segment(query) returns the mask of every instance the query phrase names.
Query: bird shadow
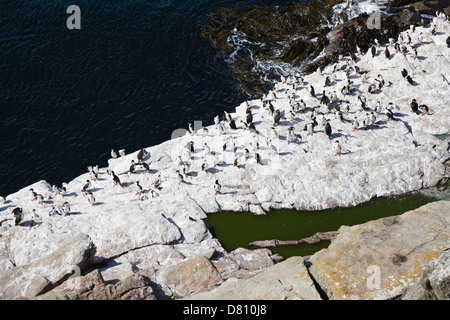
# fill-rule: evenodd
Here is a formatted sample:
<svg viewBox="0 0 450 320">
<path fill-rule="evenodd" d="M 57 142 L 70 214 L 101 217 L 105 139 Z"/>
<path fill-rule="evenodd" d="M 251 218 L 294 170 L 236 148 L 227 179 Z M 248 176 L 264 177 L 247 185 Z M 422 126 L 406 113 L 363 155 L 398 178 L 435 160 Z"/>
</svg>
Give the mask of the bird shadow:
<svg viewBox="0 0 450 320">
<path fill-rule="evenodd" d="M 198 176 L 198 172 L 196 171 L 191 171 L 187 173 L 188 176 L 193 177 L 197 177 Z"/>
<path fill-rule="evenodd" d="M 16 206 L 14 205 L 10 205 L 0 208 L 0 212 L 7 210 L 8 208 L 12 208 Z"/>
<path fill-rule="evenodd" d="M 74 212 L 70 212 L 69 215 L 78 215 L 85 214 L 83 212 L 75 211 Z"/>
<path fill-rule="evenodd" d="M 105 188 L 94 188 L 89 190 L 92 192 L 93 192 L 93 193 L 104 189 Z"/>
<path fill-rule="evenodd" d="M 203 170 L 207 173 L 214 173 L 212 174 L 217 173 L 223 171 L 218 169 L 214 167 L 212 168 L 208 168 L 205 170 Z"/>
<path fill-rule="evenodd" d="M 144 158 L 142 158 L 141 162 L 143 162 L 149 159 L 150 159 L 151 156 L 149 152 L 148 154 L 146 154 Z"/>
<path fill-rule="evenodd" d="M 338 132 L 336 133 L 332 133 L 330 136 L 330 140 L 341 137 L 342 135 L 343 137 L 343 134 Z"/>
<path fill-rule="evenodd" d="M 73 197 L 71 196 L 77 197 L 78 196 L 76 192 L 73 192 L 65 194 L 65 197 Z"/>
<path fill-rule="evenodd" d="M 19 226 L 28 227 L 32 227 L 37 226 L 42 224 L 42 222 L 37 222 L 33 220 L 28 220 L 30 221 L 25 221 L 19 224 Z"/>
<path fill-rule="evenodd" d="M 127 187 L 133 184 L 135 182 L 122 182 L 122 185 L 125 187 Z"/>
<path fill-rule="evenodd" d="M 236 195 L 237 193 L 237 191 L 230 191 L 228 192 L 221 192 L 218 194 L 216 195 Z"/>
<path fill-rule="evenodd" d="M 373 125 L 369 125 L 368 129 L 374 130 L 378 130 L 387 128 L 386 126 L 382 125 L 379 124 L 381 123 L 376 123 Z"/>
</svg>

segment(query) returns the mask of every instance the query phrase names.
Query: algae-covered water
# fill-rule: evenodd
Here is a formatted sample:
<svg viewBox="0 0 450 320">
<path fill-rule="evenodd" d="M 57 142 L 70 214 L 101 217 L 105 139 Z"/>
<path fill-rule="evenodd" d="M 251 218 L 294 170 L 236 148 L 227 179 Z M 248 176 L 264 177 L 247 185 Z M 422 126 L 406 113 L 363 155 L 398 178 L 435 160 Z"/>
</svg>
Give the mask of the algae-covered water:
<svg viewBox="0 0 450 320">
<path fill-rule="evenodd" d="M 252 241 L 277 239 L 282 240 L 298 240 L 312 235 L 317 232 L 336 231 L 343 225 L 349 226 L 363 223 L 381 218 L 400 214 L 436 200 L 436 198 L 416 192 L 401 196 L 382 198 L 376 198 L 366 203 L 350 208 L 339 208 L 315 211 L 280 210 L 269 212 L 265 215 L 258 216 L 245 212 L 223 212 L 211 214 L 203 221 L 209 226 L 212 233 L 221 243 L 228 252 L 240 248 L 254 249 L 246 245 Z M 286 258 L 293 256 L 305 256 L 313 254 L 319 250 L 328 246 L 330 242 L 326 241 L 318 244 L 310 245 L 305 244 L 294 246 L 285 246 L 274 248 L 269 248 L 272 252 L 277 253 Z"/>
</svg>

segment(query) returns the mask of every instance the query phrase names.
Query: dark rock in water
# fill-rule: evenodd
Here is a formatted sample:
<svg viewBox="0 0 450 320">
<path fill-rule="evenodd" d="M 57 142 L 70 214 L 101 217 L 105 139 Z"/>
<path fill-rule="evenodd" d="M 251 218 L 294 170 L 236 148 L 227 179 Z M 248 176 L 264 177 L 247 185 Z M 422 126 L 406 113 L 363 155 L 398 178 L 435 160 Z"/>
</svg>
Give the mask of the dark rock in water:
<svg viewBox="0 0 450 320">
<path fill-rule="evenodd" d="M 234 9 L 223 9 L 209 15 L 209 19 L 203 27 L 202 36 L 209 38 L 213 47 L 218 50 L 218 55 L 226 55 L 233 52 L 234 56 L 233 61 L 230 65 L 231 72 L 240 83 L 239 92 L 257 97 L 272 89 L 274 80 L 278 80 L 281 72 L 274 67 L 278 63 L 288 63 L 295 67 L 302 66 L 304 73 L 308 74 L 331 63 L 336 62 L 340 54 L 349 55 L 355 52 L 357 44 L 364 53 L 373 45 L 375 38 L 381 43 L 387 43 L 389 38 L 397 39 L 399 33 L 412 25 L 426 25 L 431 21 L 422 14 L 435 15 L 436 10 L 450 11 L 449 1 L 423 2 L 412 0 L 394 0 L 389 2 L 387 10 L 389 15 L 381 14 L 380 29 L 367 27 L 368 14 L 363 14 L 331 29 L 327 26 L 333 14 L 333 6 L 343 1 L 341 0 L 313 0 L 307 3 L 302 2 L 276 7 L 263 7 L 255 6 L 250 12 Z M 317 58 L 325 48 L 324 58 Z M 344 12 L 340 18 L 345 20 L 347 16 Z M 260 66 L 268 62 L 266 67 Z"/>
</svg>

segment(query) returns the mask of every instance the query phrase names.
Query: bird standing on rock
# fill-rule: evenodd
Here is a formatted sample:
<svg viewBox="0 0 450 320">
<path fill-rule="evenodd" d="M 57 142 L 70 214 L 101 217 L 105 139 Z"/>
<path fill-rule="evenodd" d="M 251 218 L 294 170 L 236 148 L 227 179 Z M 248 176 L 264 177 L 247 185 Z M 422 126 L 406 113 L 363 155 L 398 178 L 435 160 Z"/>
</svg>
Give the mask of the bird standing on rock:
<svg viewBox="0 0 450 320">
<path fill-rule="evenodd" d="M 161 179 L 161 174 L 158 174 L 158 175 L 157 179 L 153 182 L 153 186 L 157 189 L 159 190 L 163 189 L 161 187 L 162 180 Z"/>
<path fill-rule="evenodd" d="M 359 124 L 358 119 L 357 121 L 357 117 L 355 117 L 353 122 L 352 123 L 352 131 L 354 131 L 358 130 Z"/>
<path fill-rule="evenodd" d="M 376 50 L 375 46 L 372 46 L 371 49 L 372 58 L 374 58 L 375 54 L 376 54 Z"/>
<path fill-rule="evenodd" d="M 29 191 L 30 197 L 31 195 L 31 200 L 34 201 L 37 199 L 37 194 L 32 187 L 31 189 L 30 187 Z"/>
<path fill-rule="evenodd" d="M 333 151 L 335 156 L 340 156 L 341 154 L 341 147 L 339 141 L 340 140 L 335 140 L 334 146 L 333 147 Z"/>
<path fill-rule="evenodd" d="M 91 186 L 91 184 L 90 180 L 87 180 L 83 187 L 81 191 L 82 193 L 86 194 Z"/>
<path fill-rule="evenodd" d="M 408 74 L 407 70 L 405 69 L 404 68 L 401 72 L 403 79 L 404 77 L 405 79 Z"/>
<path fill-rule="evenodd" d="M 116 159 L 118 156 L 116 152 L 115 153 L 114 149 L 111 149 L 111 157 L 114 159 Z"/>
<path fill-rule="evenodd" d="M 273 117 L 274 121 L 273 125 L 278 125 L 281 119 L 281 113 L 279 109 L 275 110 L 275 113 Z"/>
<path fill-rule="evenodd" d="M 136 191 L 136 195 L 139 195 L 139 197 L 142 193 L 143 189 L 138 180 L 137 182 L 136 180 L 135 185 Z"/>
<path fill-rule="evenodd" d="M 294 131 L 294 127 L 289 127 L 288 130 L 287 138 L 286 139 L 288 144 L 289 144 L 294 141 L 296 136 L 295 135 Z"/>
<path fill-rule="evenodd" d="M 183 176 L 180 172 L 179 170 L 176 170 L 177 177 L 178 183 L 179 186 L 184 180 Z"/>
<path fill-rule="evenodd" d="M 311 84 L 310 86 L 310 96 L 312 97 L 316 97 L 314 88 Z"/>
<path fill-rule="evenodd" d="M 15 219 L 15 226 L 19 225 L 22 221 L 24 217 L 23 210 L 21 207 L 15 207 L 12 212 Z"/>
<path fill-rule="evenodd" d="M 388 47 L 386 47 L 385 52 L 385 57 L 388 59 L 390 59 L 390 53 L 388 49 Z"/>
<path fill-rule="evenodd" d="M 93 206 L 94 206 L 96 201 L 91 191 L 90 190 L 87 194 L 87 198 L 90 205 Z"/>
<path fill-rule="evenodd" d="M 410 102 L 411 112 L 412 112 L 417 114 L 418 112 L 418 104 L 416 100 L 417 99 L 412 99 L 411 104 Z"/>
<path fill-rule="evenodd" d="M 221 194 L 221 186 L 218 180 L 215 180 L 214 191 L 215 189 L 215 194 L 218 195 L 216 194 Z"/>
<path fill-rule="evenodd" d="M 332 129 L 328 119 L 325 121 L 327 121 L 325 125 L 325 132 L 329 139 L 331 140 Z"/>
<path fill-rule="evenodd" d="M 140 149 L 140 150 L 137 155 L 137 159 L 138 163 L 141 163 L 146 156 L 148 155 L 148 151 L 147 151 L 144 149 Z"/>
<path fill-rule="evenodd" d="M 123 189 L 123 186 L 119 178 L 114 172 L 115 171 L 111 171 L 111 173 L 113 180 L 113 184 L 115 187 L 118 183 Z"/>
<path fill-rule="evenodd" d="M 70 214 L 70 207 L 68 202 L 66 202 L 63 204 L 62 211 L 64 216 L 69 216 Z"/>
<path fill-rule="evenodd" d="M 414 80 L 410 77 L 412 76 L 407 75 L 406 78 L 405 78 L 408 83 L 408 85 L 413 85 L 414 84 Z"/>
</svg>

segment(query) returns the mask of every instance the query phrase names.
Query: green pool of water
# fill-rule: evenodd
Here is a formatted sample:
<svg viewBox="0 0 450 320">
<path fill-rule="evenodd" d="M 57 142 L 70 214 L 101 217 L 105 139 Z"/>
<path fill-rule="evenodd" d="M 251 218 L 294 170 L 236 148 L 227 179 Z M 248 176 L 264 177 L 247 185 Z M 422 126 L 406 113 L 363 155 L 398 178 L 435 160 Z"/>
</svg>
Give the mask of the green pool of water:
<svg viewBox="0 0 450 320">
<path fill-rule="evenodd" d="M 400 196 L 384 198 L 375 198 L 369 202 L 350 208 L 339 208 L 317 211 L 280 210 L 269 212 L 265 215 L 257 216 L 247 212 L 224 212 L 209 214 L 204 221 L 210 228 L 211 232 L 221 243 L 228 252 L 240 247 L 250 249 L 252 248 L 246 245 L 252 241 L 277 239 L 282 240 L 298 240 L 312 235 L 317 232 L 334 231 L 338 230 L 340 226 L 345 225 L 349 226 L 363 223 L 381 218 L 401 214 L 437 199 L 416 192 Z M 315 245 L 286 246 L 274 248 L 269 248 L 272 252 L 277 253 L 286 258 L 293 256 L 305 256 L 313 254 L 319 250 L 328 246 L 330 242 L 323 242 Z"/>
</svg>

